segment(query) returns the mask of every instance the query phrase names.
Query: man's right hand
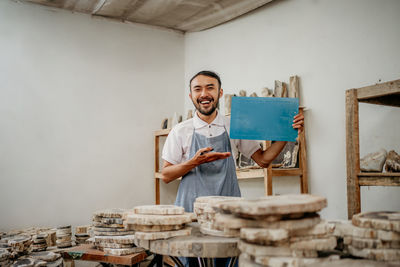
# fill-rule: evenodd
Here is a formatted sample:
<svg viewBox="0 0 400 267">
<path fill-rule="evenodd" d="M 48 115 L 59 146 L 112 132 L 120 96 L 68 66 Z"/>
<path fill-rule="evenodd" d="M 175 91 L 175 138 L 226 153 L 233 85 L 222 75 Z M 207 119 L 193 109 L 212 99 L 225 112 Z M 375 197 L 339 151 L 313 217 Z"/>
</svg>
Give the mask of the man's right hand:
<svg viewBox="0 0 400 267">
<path fill-rule="evenodd" d="M 231 154 L 230 152 L 212 152 L 213 148 L 211 147 L 205 147 L 207 148 L 202 148 L 198 150 L 192 159 L 196 165 L 199 165 L 204 163 L 211 162 L 216 160 L 228 158 Z"/>
<path fill-rule="evenodd" d="M 214 161 L 216 160 L 228 158 L 232 154 L 229 152 L 212 152 L 212 147 L 205 148 L 199 149 L 193 157 L 187 161 L 182 163 L 177 164 L 173 164 L 164 160 L 164 163 L 162 171 L 162 180 L 167 183 L 168 183 L 184 175 L 194 168 L 201 164 Z"/>
</svg>

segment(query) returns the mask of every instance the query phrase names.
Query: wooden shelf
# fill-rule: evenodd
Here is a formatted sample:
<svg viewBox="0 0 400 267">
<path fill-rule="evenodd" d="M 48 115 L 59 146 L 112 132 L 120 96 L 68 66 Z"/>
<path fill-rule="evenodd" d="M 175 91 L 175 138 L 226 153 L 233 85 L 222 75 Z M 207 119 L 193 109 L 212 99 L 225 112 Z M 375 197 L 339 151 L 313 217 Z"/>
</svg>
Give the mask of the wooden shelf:
<svg viewBox="0 0 400 267">
<path fill-rule="evenodd" d="M 362 186 L 400 186 L 400 173 L 359 173 L 358 175 L 359 185 Z"/>
<path fill-rule="evenodd" d="M 264 178 L 265 174 L 265 173 L 264 169 L 258 168 L 260 169 L 239 169 L 236 171 L 238 180 L 239 179 L 249 179 L 260 178 Z M 297 176 L 302 175 L 302 170 L 298 168 L 272 168 L 272 176 Z"/>
<path fill-rule="evenodd" d="M 238 180 L 239 179 L 251 179 L 264 178 L 265 174 L 264 173 L 264 169 L 260 168 L 256 168 L 258 169 L 248 169 L 240 170 L 240 169 L 236 171 Z M 283 169 L 277 168 L 272 168 L 272 175 L 275 176 L 298 176 L 302 174 L 302 171 L 298 168 L 281 168 Z M 161 172 L 155 172 L 155 178 L 160 179 L 162 179 L 162 175 Z"/>
<path fill-rule="evenodd" d="M 395 80 L 388 82 L 364 87 L 356 89 L 357 91 L 357 98 L 359 102 L 384 105 L 400 107 L 400 80 Z"/>
<path fill-rule="evenodd" d="M 299 164 L 300 168 L 275 168 L 269 167 L 264 169 L 260 168 L 250 169 L 241 169 L 236 171 L 238 180 L 247 179 L 263 178 L 266 195 L 272 195 L 272 177 L 277 176 L 299 176 L 300 180 L 300 193 L 308 193 L 308 188 L 307 167 L 306 160 L 305 137 L 305 131 L 299 134 L 300 139 L 299 158 L 298 156 Z M 160 149 L 159 140 L 161 136 L 166 136 L 170 133 L 170 129 L 162 129 L 154 132 L 155 148 L 155 170 L 156 170 L 154 175 L 155 179 L 155 203 L 160 205 L 160 179 L 162 179 L 162 176 L 160 172 L 160 166 L 159 157 Z M 303 113 L 303 108 L 301 108 L 299 113 Z"/>
<path fill-rule="evenodd" d="M 389 82 L 368 86 L 356 89 L 350 89 L 346 91 L 346 152 L 347 174 L 347 191 L 348 213 L 348 218 L 351 219 L 353 215 L 361 212 L 361 199 L 360 186 L 400 186 L 400 173 L 368 173 L 360 171 L 360 159 L 359 136 L 359 102 L 400 107 L 400 80 L 395 80 Z"/>
<path fill-rule="evenodd" d="M 245 179 L 264 178 L 265 195 L 273 195 L 272 182 L 272 176 L 298 176 L 300 179 L 300 191 L 302 194 L 308 193 L 308 177 L 306 148 L 305 129 L 299 135 L 298 168 L 275 168 L 271 165 L 264 169 L 260 168 L 254 169 L 245 169 L 237 170 L 237 179 Z M 162 129 L 154 132 L 155 148 L 154 154 L 155 156 L 155 203 L 160 205 L 160 180 L 162 176 L 160 172 L 160 137 L 168 136 L 171 129 Z M 289 86 L 294 90 L 292 91 L 299 93 L 299 78 L 296 76 L 291 76 Z M 304 110 L 304 107 L 299 107 L 299 114 L 303 114 Z M 271 145 L 270 141 L 266 142 Z"/>
</svg>

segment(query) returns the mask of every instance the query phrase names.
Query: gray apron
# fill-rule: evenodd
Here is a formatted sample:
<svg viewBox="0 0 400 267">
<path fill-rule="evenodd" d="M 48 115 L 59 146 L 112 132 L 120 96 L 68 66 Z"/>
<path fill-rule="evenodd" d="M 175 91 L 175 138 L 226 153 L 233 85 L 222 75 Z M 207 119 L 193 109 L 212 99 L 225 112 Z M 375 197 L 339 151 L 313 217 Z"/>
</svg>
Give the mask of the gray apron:
<svg viewBox="0 0 400 267">
<path fill-rule="evenodd" d="M 193 212 L 193 204 L 196 198 L 202 196 L 241 196 L 235 169 L 236 169 L 232 154 L 229 136 L 228 135 L 226 129 L 223 134 L 213 137 L 207 137 L 196 133 L 194 128 L 193 133 L 192 141 L 189 154 L 189 158 L 193 157 L 199 149 L 207 147 L 212 147 L 215 152 L 231 152 L 231 156 L 228 158 L 202 164 L 194 168 L 182 177 L 178 190 L 175 205 L 184 207 L 186 212 Z"/>
</svg>

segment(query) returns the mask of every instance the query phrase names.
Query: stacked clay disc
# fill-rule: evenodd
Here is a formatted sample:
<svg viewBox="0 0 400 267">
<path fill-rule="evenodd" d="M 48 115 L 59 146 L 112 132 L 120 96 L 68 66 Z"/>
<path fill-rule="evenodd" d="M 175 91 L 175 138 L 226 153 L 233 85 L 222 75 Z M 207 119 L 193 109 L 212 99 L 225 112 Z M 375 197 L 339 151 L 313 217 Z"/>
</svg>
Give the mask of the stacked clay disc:
<svg viewBox="0 0 400 267">
<path fill-rule="evenodd" d="M 71 225 L 65 225 L 67 226 L 63 226 L 57 227 L 56 234 L 56 244 L 58 248 L 64 248 L 71 247 L 72 245 L 72 238 Z"/>
<path fill-rule="evenodd" d="M 135 239 L 135 235 L 126 235 L 122 236 L 94 236 L 94 245 L 99 249 L 110 255 L 116 255 L 121 256 L 140 252 L 144 250 L 143 248 L 136 247 L 134 243 Z"/>
<path fill-rule="evenodd" d="M 47 241 L 48 234 L 44 233 L 40 233 L 38 234 L 37 234 L 32 237 L 33 243 L 32 247 L 32 251 L 37 252 L 41 251 L 45 251 L 47 248 Z"/>
<path fill-rule="evenodd" d="M 185 213 L 182 207 L 171 205 L 146 205 L 144 206 L 138 206 L 133 209 L 134 213 L 127 216 L 127 228 L 135 230 L 135 236 L 139 243 L 138 246 L 144 247 L 140 241 L 145 241 L 161 239 L 165 239 L 178 236 L 185 236 L 191 234 L 191 228 L 185 226 L 192 221 L 192 213 Z"/>
<path fill-rule="evenodd" d="M 217 204 L 215 208 L 220 211 L 215 216 L 215 224 L 218 229 L 240 230 L 240 240 L 238 246 L 241 253 L 239 260 L 239 266 L 305 266 L 314 263 L 339 259 L 338 255 L 329 255 L 336 246 L 336 239 L 332 234 L 334 226 L 322 221 L 317 212 L 327 206 L 326 198 L 312 195 L 303 194 L 301 195 L 290 195 L 270 196 L 252 200 L 246 200 L 228 201 Z"/>
<path fill-rule="evenodd" d="M 84 225 L 86 226 L 76 226 L 75 229 L 75 241 L 77 245 L 86 244 L 89 242 L 87 241 L 90 237 L 89 231 L 90 227 L 91 226 Z"/>
<path fill-rule="evenodd" d="M 120 256 L 139 252 L 141 249 L 135 247 L 134 242 L 134 231 L 128 229 L 124 227 L 125 218 L 129 211 L 124 209 L 115 208 L 95 212 L 93 216 L 93 222 L 94 244 L 98 249 L 103 251 L 111 255 L 116 255 Z"/>
<path fill-rule="evenodd" d="M 400 265 L 400 212 L 384 212 L 372 212 L 360 213 L 353 216 L 352 221 L 342 221 L 336 222 L 335 235 L 343 239 L 344 251 L 345 252 L 356 257 L 364 258 L 372 260 L 389 262 L 391 263 Z"/>
<path fill-rule="evenodd" d="M 197 217 L 197 220 L 200 225 L 200 231 L 204 234 L 216 236 L 229 237 L 239 237 L 240 233 L 240 229 L 230 229 L 226 228 L 218 229 L 216 224 L 214 224 L 216 212 L 217 214 L 219 209 L 215 208 L 221 203 L 225 201 L 231 201 L 243 199 L 239 197 L 215 196 L 204 196 L 202 197 L 197 197 L 193 205 L 194 211 Z"/>
<path fill-rule="evenodd" d="M 134 234 L 134 231 L 129 230 L 124 227 L 124 214 L 129 211 L 123 209 L 116 208 L 112 209 L 109 209 L 98 211 L 93 214 L 93 218 L 92 227 L 94 236 L 119 236 L 130 235 Z"/>
<path fill-rule="evenodd" d="M 18 257 L 30 254 L 32 251 L 32 239 L 30 235 L 9 235 L 11 236 L 3 237 L 1 240 L 3 247 L 7 249 L 10 253 L 11 254 L 8 254 L 9 259 L 17 259 Z"/>
</svg>

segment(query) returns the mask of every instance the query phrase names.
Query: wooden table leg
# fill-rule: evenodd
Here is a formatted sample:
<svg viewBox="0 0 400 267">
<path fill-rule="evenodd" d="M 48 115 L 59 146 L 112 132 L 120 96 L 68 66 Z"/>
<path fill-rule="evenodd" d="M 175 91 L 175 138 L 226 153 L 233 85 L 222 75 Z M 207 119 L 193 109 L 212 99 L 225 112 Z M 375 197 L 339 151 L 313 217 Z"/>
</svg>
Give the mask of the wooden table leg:
<svg viewBox="0 0 400 267">
<path fill-rule="evenodd" d="M 234 267 L 236 262 L 238 258 L 239 257 L 234 257 L 230 258 L 230 259 L 228 267 Z"/>
<path fill-rule="evenodd" d="M 170 256 L 169 256 L 178 267 L 184 267 L 184 266 L 181 261 L 180 261 L 178 257 Z"/>
<path fill-rule="evenodd" d="M 352 219 L 352 216 L 357 213 L 361 212 L 360 189 L 359 181 L 357 176 L 360 171 L 359 137 L 359 113 L 357 97 L 357 93 L 356 89 L 351 89 L 346 92 L 346 152 L 347 174 L 347 192 L 348 214 L 348 219 Z"/>
<path fill-rule="evenodd" d="M 154 254 L 154 258 L 152 260 L 149 264 L 148 266 L 150 267 L 155 266 L 159 267 L 163 267 L 163 256 L 159 254 Z"/>
<path fill-rule="evenodd" d="M 75 267 L 75 264 L 73 259 L 64 259 L 64 266 L 67 267 Z"/>
</svg>

